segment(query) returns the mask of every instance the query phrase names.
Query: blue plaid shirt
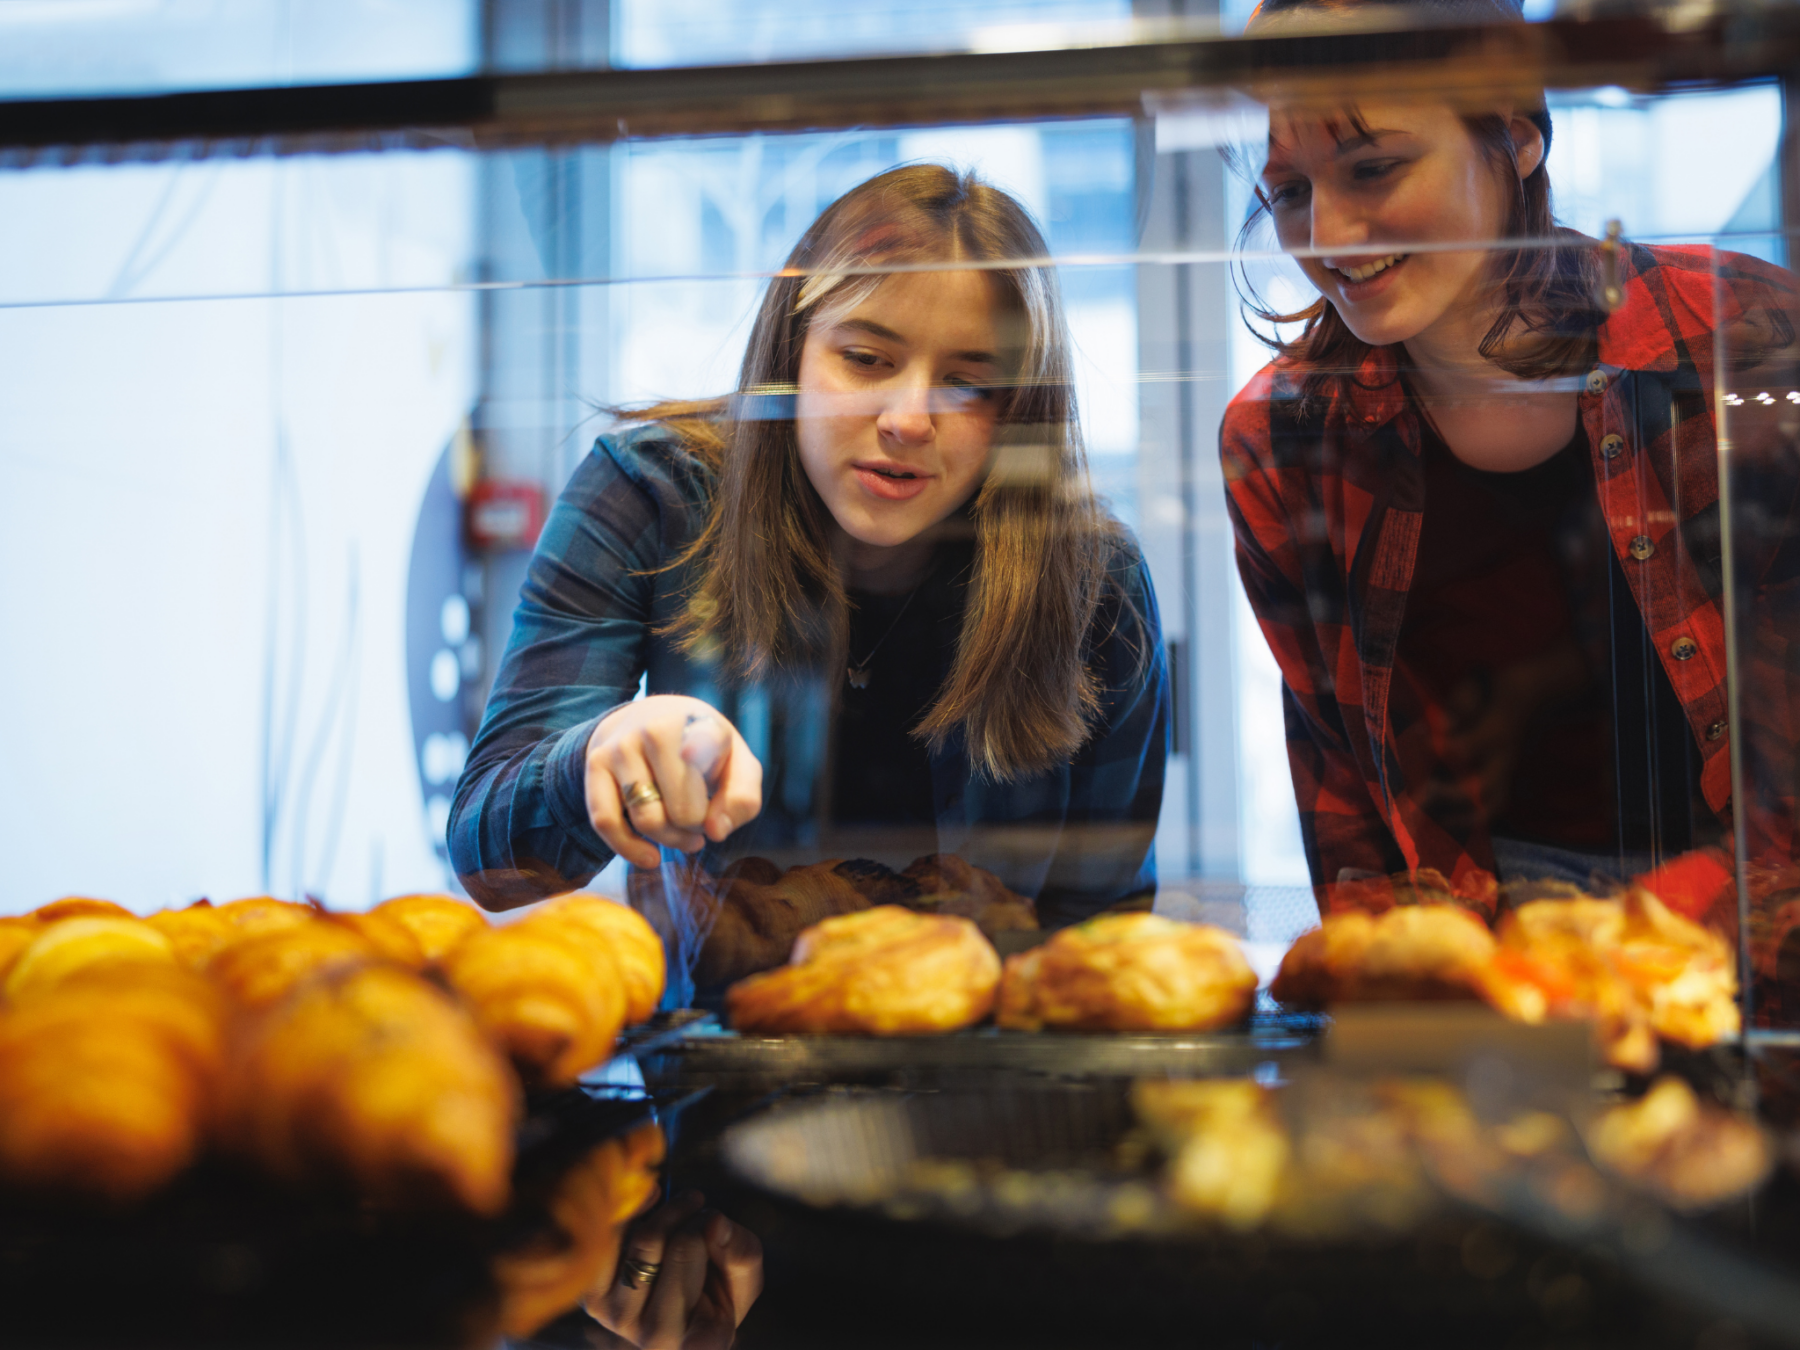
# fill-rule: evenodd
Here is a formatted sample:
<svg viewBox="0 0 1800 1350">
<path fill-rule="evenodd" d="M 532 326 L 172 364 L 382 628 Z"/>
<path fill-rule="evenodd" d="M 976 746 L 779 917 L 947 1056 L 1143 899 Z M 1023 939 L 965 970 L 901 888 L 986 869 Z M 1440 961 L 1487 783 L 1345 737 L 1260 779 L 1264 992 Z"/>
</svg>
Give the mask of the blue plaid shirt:
<svg viewBox="0 0 1800 1350">
<path fill-rule="evenodd" d="M 591 825 L 585 805 L 585 750 L 598 720 L 635 695 L 642 678 L 649 694 L 682 693 L 705 700 L 733 721 L 765 767 L 764 806 L 760 817 L 706 852 L 709 867 L 752 853 L 802 854 L 819 840 L 832 694 L 815 679 L 730 688 L 715 662 L 685 654 L 657 632 L 681 612 L 691 577 L 681 569 L 661 570 L 693 539 L 704 521 L 714 484 L 710 471 L 663 428 L 652 424 L 602 438 L 576 471 L 548 519 L 522 589 L 511 638 L 454 800 L 447 837 L 451 858 L 470 894 L 493 909 L 513 906 L 583 885 L 614 856 Z M 1069 765 L 1004 785 L 973 774 L 959 740 L 930 755 L 938 847 L 998 873 L 1014 890 L 1036 899 L 1045 925 L 1072 922 L 1156 886 L 1151 845 L 1161 801 L 1170 732 L 1169 688 L 1157 606 L 1147 569 L 1134 544 L 1127 543 L 1110 564 L 1116 588 L 1095 618 L 1089 661 L 1103 683 L 1101 721 Z M 1120 599 L 1128 596 L 1146 626 L 1141 632 L 1126 615 Z"/>
</svg>

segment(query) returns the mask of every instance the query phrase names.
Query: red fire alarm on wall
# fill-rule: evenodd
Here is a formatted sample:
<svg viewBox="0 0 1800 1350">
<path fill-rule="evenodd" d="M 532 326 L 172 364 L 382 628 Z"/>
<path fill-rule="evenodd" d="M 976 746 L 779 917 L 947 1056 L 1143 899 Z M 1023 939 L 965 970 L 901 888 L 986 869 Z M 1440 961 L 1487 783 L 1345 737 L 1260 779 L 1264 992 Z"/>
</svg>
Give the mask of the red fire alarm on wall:
<svg viewBox="0 0 1800 1350">
<path fill-rule="evenodd" d="M 538 484 L 527 481 L 505 480 L 482 480 L 474 486 L 467 503 L 467 527 L 470 540 L 475 547 L 486 549 L 529 549 L 534 547 L 545 520 L 545 494 Z"/>
</svg>

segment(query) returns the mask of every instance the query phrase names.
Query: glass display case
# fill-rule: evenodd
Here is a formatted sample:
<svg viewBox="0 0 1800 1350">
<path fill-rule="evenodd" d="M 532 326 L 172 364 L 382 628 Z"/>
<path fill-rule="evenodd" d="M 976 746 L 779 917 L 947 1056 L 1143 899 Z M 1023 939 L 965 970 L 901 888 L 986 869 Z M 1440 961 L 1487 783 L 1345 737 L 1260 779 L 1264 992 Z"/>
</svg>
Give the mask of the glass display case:
<svg viewBox="0 0 1800 1350">
<path fill-rule="evenodd" d="M 106 897 L 138 915 L 262 895 L 358 914 L 397 894 L 448 893 L 500 913 L 585 889 L 645 915 L 669 955 L 660 1019 L 604 1077 L 693 1111 L 675 1156 L 766 1226 L 776 1326 L 814 1328 L 774 1254 L 817 1273 L 845 1232 L 914 1271 L 902 1217 L 955 1229 L 954 1250 L 1079 1322 L 1100 1290 L 1047 1291 L 1035 1242 L 1092 1242 L 1096 1271 L 1143 1270 L 1146 1344 L 1176 1323 L 1169 1233 L 1204 1214 L 1211 1274 L 1257 1291 L 1230 1324 L 1263 1339 L 1319 1337 L 1357 1269 L 1396 1288 L 1405 1336 L 1476 1324 L 1483 1297 L 1532 1335 L 1794 1337 L 1800 1292 L 1743 1251 L 1783 1254 L 1792 1178 L 1769 1182 L 1768 1223 L 1644 1229 L 1697 1206 L 1737 1214 L 1750 1181 L 1697 1198 L 1605 1162 L 1590 1086 L 1641 1100 L 1661 1067 L 1708 1111 L 1760 1108 L 1768 1135 L 1717 1136 L 1717 1178 L 1791 1129 L 1800 978 L 1800 350 L 1790 252 L 1800 18 L 1779 8 L 1270 4 L 1089 0 L 951 7 L 491 2 L 340 6 L 214 25 L 201 6 L 10 5 L 0 33 L 0 433 L 8 479 L 0 616 L 14 635 L 0 736 L 8 917 L 66 895 Z M 819 928 L 884 909 L 975 926 L 993 977 L 961 1014 L 919 1010 L 937 976 L 858 967 L 801 992 L 756 981 L 805 967 Z M 1202 1136 L 1238 1139 L 1218 1163 L 1252 1190 L 1263 1129 L 1287 1151 L 1386 1129 L 1421 1159 L 1358 1190 L 1325 1171 L 1228 1197 L 1150 1166 Z M 1201 930 L 1223 947 L 1147 993 L 1090 992 L 1079 944 L 1182 943 Z M 926 1090 L 804 1114 L 740 1117 L 759 1093 L 850 1082 Z M 1444 1072 L 1480 1127 L 1447 1152 L 1431 1105 L 1363 1071 Z M 1256 1084 L 1294 1106 L 1166 1099 L 1120 1085 L 1138 1076 Z M 1506 1132 L 1550 1100 L 1575 1123 L 1535 1153 Z M 1435 1261 L 1471 1284 L 1441 1306 L 1422 1299 Z M 1590 1156 L 1588 1207 L 1548 1171 Z M 855 1211 L 827 1240 L 800 1215 Z M 1269 1286 L 1247 1241 L 1293 1276 Z M 1441 933 L 1390 917 L 1455 912 Z"/>
</svg>

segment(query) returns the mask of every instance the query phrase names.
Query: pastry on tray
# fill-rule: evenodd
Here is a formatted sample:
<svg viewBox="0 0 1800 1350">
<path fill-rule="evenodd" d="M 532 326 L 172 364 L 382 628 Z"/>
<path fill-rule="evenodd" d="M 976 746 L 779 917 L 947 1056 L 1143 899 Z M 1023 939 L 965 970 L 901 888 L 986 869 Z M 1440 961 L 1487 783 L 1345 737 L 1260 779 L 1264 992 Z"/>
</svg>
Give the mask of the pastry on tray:
<svg viewBox="0 0 1800 1350">
<path fill-rule="evenodd" d="M 785 963 L 801 931 L 827 918 L 891 904 L 926 914 L 955 915 L 973 920 L 983 933 L 1037 929 L 1036 909 L 1028 898 L 1012 893 L 996 875 L 952 854 L 921 856 L 900 873 L 870 859 L 830 860 L 784 870 L 763 857 L 741 858 L 716 878 L 695 862 L 657 872 L 634 869 L 630 878 L 631 905 L 646 915 L 665 942 L 673 945 L 684 921 L 701 937 L 692 975 L 700 987 L 717 987 Z M 679 923 L 664 892 L 671 872 L 685 918 Z"/>
<path fill-rule="evenodd" d="M 208 981 L 167 960 L 93 964 L 14 999 L 0 1013 L 0 1181 L 29 1189 L 53 1189 L 124 1203 L 143 1198 L 174 1178 L 200 1150 L 209 1132 L 221 1076 L 226 1033 L 224 1002 Z"/>
<path fill-rule="evenodd" d="M 885 905 L 826 919 L 800 933 L 788 965 L 747 977 L 727 990 L 726 1005 L 731 1024 L 740 1031 L 769 1034 L 804 1033 L 907 1035 L 949 1032 L 978 1023 L 991 1012 L 1000 979 L 1000 961 L 993 947 L 971 920 L 954 916 L 919 914 L 898 906 Z"/>
<path fill-rule="evenodd" d="M 1352 911 L 1327 915 L 1319 927 L 1301 936 L 1285 955 L 1270 990 L 1275 999 L 1291 1006 L 1318 1008 L 1333 1002 L 1396 1000 L 1470 999 L 1478 997 L 1480 976 L 1495 950 L 1495 938 L 1477 916 L 1455 904 L 1421 904 L 1394 907 L 1377 914 Z"/>
<path fill-rule="evenodd" d="M 551 899 L 535 910 L 526 922 L 534 924 L 572 924 L 587 941 L 596 941 L 605 948 L 624 987 L 626 1005 L 625 1016 L 627 1026 L 642 1022 L 654 1013 L 663 993 L 666 976 L 666 961 L 662 943 L 644 917 L 628 906 L 592 895 L 576 893 Z"/>
<path fill-rule="evenodd" d="M 626 988 L 603 940 L 577 925 L 526 920 L 477 932 L 453 948 L 440 965 L 444 976 L 467 1005 L 484 1032 L 510 1057 L 528 1083 L 544 1086 L 570 1085 L 585 1071 L 607 1060 L 626 1019 Z"/>
<path fill-rule="evenodd" d="M 135 918 L 86 914 L 41 925 L 33 940 L 18 953 L 7 974 L 5 989 L 7 998 L 18 999 L 49 988 L 82 970 L 120 964 L 175 964 L 174 950 L 168 939 L 152 925 Z"/>
<path fill-rule="evenodd" d="M 331 1180 L 351 1182 L 360 1194 L 381 1203 L 448 1204 L 487 1214 L 499 1212 L 509 1195 L 518 1088 L 504 1061 L 463 1008 L 426 979 L 397 966 L 377 962 L 333 970 L 313 980 L 251 1023 L 229 1077 L 226 1140 L 275 1175 L 297 1183 Z"/>
<path fill-rule="evenodd" d="M 1532 901 L 1508 913 L 1500 924 L 1498 949 L 1479 981 L 1482 992 L 1495 1007 L 1515 1020 L 1533 1024 L 1551 1020 L 1593 1021 L 1597 1040 L 1608 1064 L 1646 1074 L 1659 1062 L 1658 1036 L 1697 1049 L 1734 1036 L 1740 1027 L 1735 962 L 1724 938 L 1669 910 L 1650 892 L 1634 885 L 1619 900 L 1588 897 Z"/>
<path fill-rule="evenodd" d="M 371 912 L 399 923 L 411 933 L 426 961 L 435 964 L 463 939 L 489 926 L 485 914 L 469 903 L 451 896 L 438 894 L 412 894 L 391 898 L 376 906 Z"/>
<path fill-rule="evenodd" d="M 1250 1008 L 1258 980 L 1234 937 L 1214 926 L 1184 923 L 1145 912 L 1105 915 L 1059 932 L 1044 943 L 1007 959 L 999 1001 L 998 1020 L 1000 1026 L 1028 1030 L 1173 1032 L 1214 1030 L 1238 1022 Z"/>
</svg>

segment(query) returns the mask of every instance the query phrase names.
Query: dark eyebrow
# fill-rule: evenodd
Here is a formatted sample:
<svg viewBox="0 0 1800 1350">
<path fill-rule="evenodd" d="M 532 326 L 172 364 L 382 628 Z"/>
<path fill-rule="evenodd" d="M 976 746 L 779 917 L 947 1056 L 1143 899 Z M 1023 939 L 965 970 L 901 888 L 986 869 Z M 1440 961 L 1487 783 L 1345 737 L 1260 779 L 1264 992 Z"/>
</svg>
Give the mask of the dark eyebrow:
<svg viewBox="0 0 1800 1350">
<path fill-rule="evenodd" d="M 1360 131 L 1338 142 L 1334 154 L 1337 158 L 1359 149 L 1374 145 L 1383 137 L 1397 133 L 1392 130 L 1377 130 L 1370 129 Z"/>
<path fill-rule="evenodd" d="M 910 345 L 902 335 L 874 321 L 857 318 L 846 318 L 838 322 L 835 327 L 857 330 L 902 345 Z M 956 360 L 973 363 L 999 365 L 999 361 L 993 353 L 977 350 L 968 350 L 951 354 Z"/>
</svg>

